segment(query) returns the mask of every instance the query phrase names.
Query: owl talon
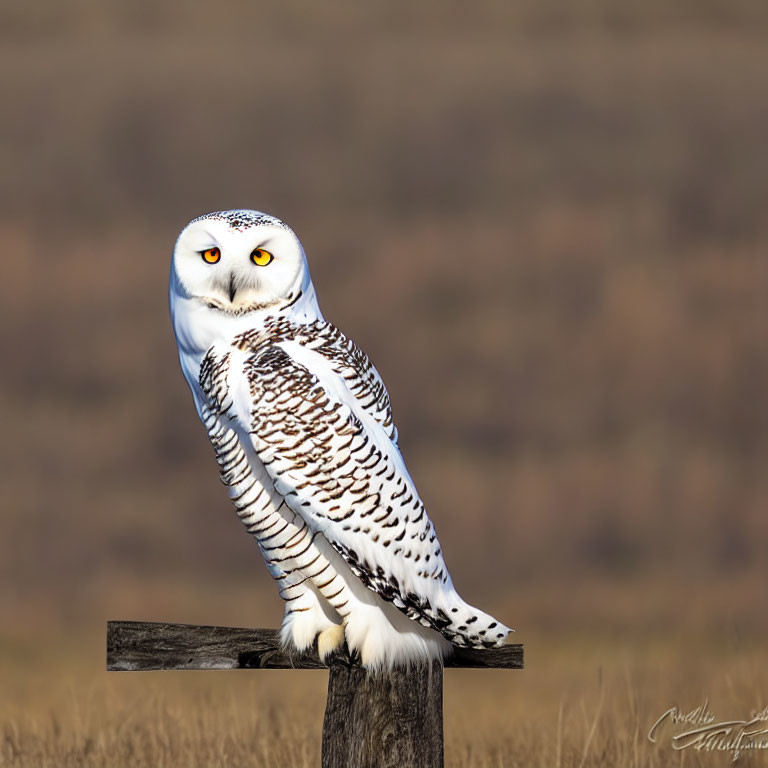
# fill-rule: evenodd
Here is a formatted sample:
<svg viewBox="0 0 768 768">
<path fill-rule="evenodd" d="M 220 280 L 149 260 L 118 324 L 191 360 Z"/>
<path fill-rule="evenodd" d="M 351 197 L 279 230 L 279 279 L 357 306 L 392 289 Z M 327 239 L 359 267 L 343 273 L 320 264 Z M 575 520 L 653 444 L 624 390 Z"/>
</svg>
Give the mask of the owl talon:
<svg viewBox="0 0 768 768">
<path fill-rule="evenodd" d="M 345 639 L 344 624 L 338 624 L 327 628 L 319 633 L 317 637 L 317 643 L 318 653 L 323 663 L 332 654 L 343 649 Z"/>
</svg>

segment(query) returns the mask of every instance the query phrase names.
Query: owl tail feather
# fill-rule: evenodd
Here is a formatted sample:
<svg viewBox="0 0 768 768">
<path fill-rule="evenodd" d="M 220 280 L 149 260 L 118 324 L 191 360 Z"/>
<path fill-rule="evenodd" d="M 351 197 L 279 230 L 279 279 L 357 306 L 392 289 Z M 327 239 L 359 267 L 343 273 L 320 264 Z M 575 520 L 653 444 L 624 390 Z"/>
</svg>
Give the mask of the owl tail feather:
<svg viewBox="0 0 768 768">
<path fill-rule="evenodd" d="M 465 603 L 460 599 L 447 610 L 438 610 L 434 626 L 441 634 L 453 644 L 459 646 L 480 649 L 495 648 L 512 643 L 511 636 L 514 630 L 502 624 L 493 617 Z"/>
</svg>

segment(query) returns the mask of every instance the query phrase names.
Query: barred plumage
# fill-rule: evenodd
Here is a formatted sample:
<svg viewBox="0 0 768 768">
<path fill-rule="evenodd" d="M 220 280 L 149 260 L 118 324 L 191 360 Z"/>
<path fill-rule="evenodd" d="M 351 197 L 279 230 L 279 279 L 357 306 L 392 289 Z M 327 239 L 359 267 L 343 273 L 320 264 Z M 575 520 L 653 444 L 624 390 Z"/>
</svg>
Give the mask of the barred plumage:
<svg viewBox="0 0 768 768">
<path fill-rule="evenodd" d="M 492 647 L 505 642 L 511 630 L 463 601 L 453 587 L 437 537 L 399 452 L 389 397 L 381 378 L 367 356 L 342 332 L 322 318 L 300 244 L 288 226 L 257 212 L 231 211 L 198 218 L 182 232 L 173 255 L 171 305 L 181 362 L 237 513 L 255 539 L 286 604 L 282 639 L 302 650 L 316 641 L 323 656 L 344 642 L 370 667 L 409 663 L 450 653 L 451 646 Z M 202 248 L 219 248 L 227 271 L 218 276 L 194 263 Z M 270 250 L 279 268 L 270 272 L 248 264 L 247 254 L 255 248 Z M 221 298 L 225 286 L 229 292 L 229 305 Z"/>
</svg>

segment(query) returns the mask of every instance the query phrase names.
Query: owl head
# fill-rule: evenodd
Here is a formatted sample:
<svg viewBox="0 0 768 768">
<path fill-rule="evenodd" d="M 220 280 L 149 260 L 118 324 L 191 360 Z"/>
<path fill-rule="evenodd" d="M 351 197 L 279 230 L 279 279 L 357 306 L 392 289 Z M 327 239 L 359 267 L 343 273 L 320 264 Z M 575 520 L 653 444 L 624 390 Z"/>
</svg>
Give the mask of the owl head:
<svg viewBox="0 0 768 768">
<path fill-rule="evenodd" d="M 304 252 L 300 242 L 292 230 L 277 218 L 252 210 L 233 210 L 207 214 L 193 220 L 182 231 L 174 248 L 171 276 L 171 293 L 222 313 L 240 315 L 251 312 L 277 308 L 294 300 L 308 279 L 308 271 Z"/>
<path fill-rule="evenodd" d="M 179 235 L 173 252 L 170 285 L 170 306 L 174 329 L 184 366 L 184 355 L 199 356 L 218 340 L 258 326 L 269 315 L 288 313 L 295 319 L 315 320 L 321 317 L 302 245 L 292 230 L 279 219 L 257 211 L 247 210 L 232 210 L 206 214 L 191 221 Z"/>
</svg>

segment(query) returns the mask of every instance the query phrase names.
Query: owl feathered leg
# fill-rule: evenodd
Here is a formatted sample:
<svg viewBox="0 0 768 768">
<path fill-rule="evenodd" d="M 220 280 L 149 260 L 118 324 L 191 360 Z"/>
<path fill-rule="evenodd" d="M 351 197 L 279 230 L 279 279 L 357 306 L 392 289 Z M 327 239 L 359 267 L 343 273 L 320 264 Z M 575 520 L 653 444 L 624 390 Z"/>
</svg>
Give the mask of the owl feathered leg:
<svg viewBox="0 0 768 768">
<path fill-rule="evenodd" d="M 311 583 L 307 581 L 281 592 L 286 603 L 281 629 L 281 641 L 285 647 L 293 646 L 300 652 L 310 649 L 317 637 L 320 656 L 324 658 L 343 643 L 344 637 L 341 618 L 325 599 L 320 597 Z"/>
</svg>

